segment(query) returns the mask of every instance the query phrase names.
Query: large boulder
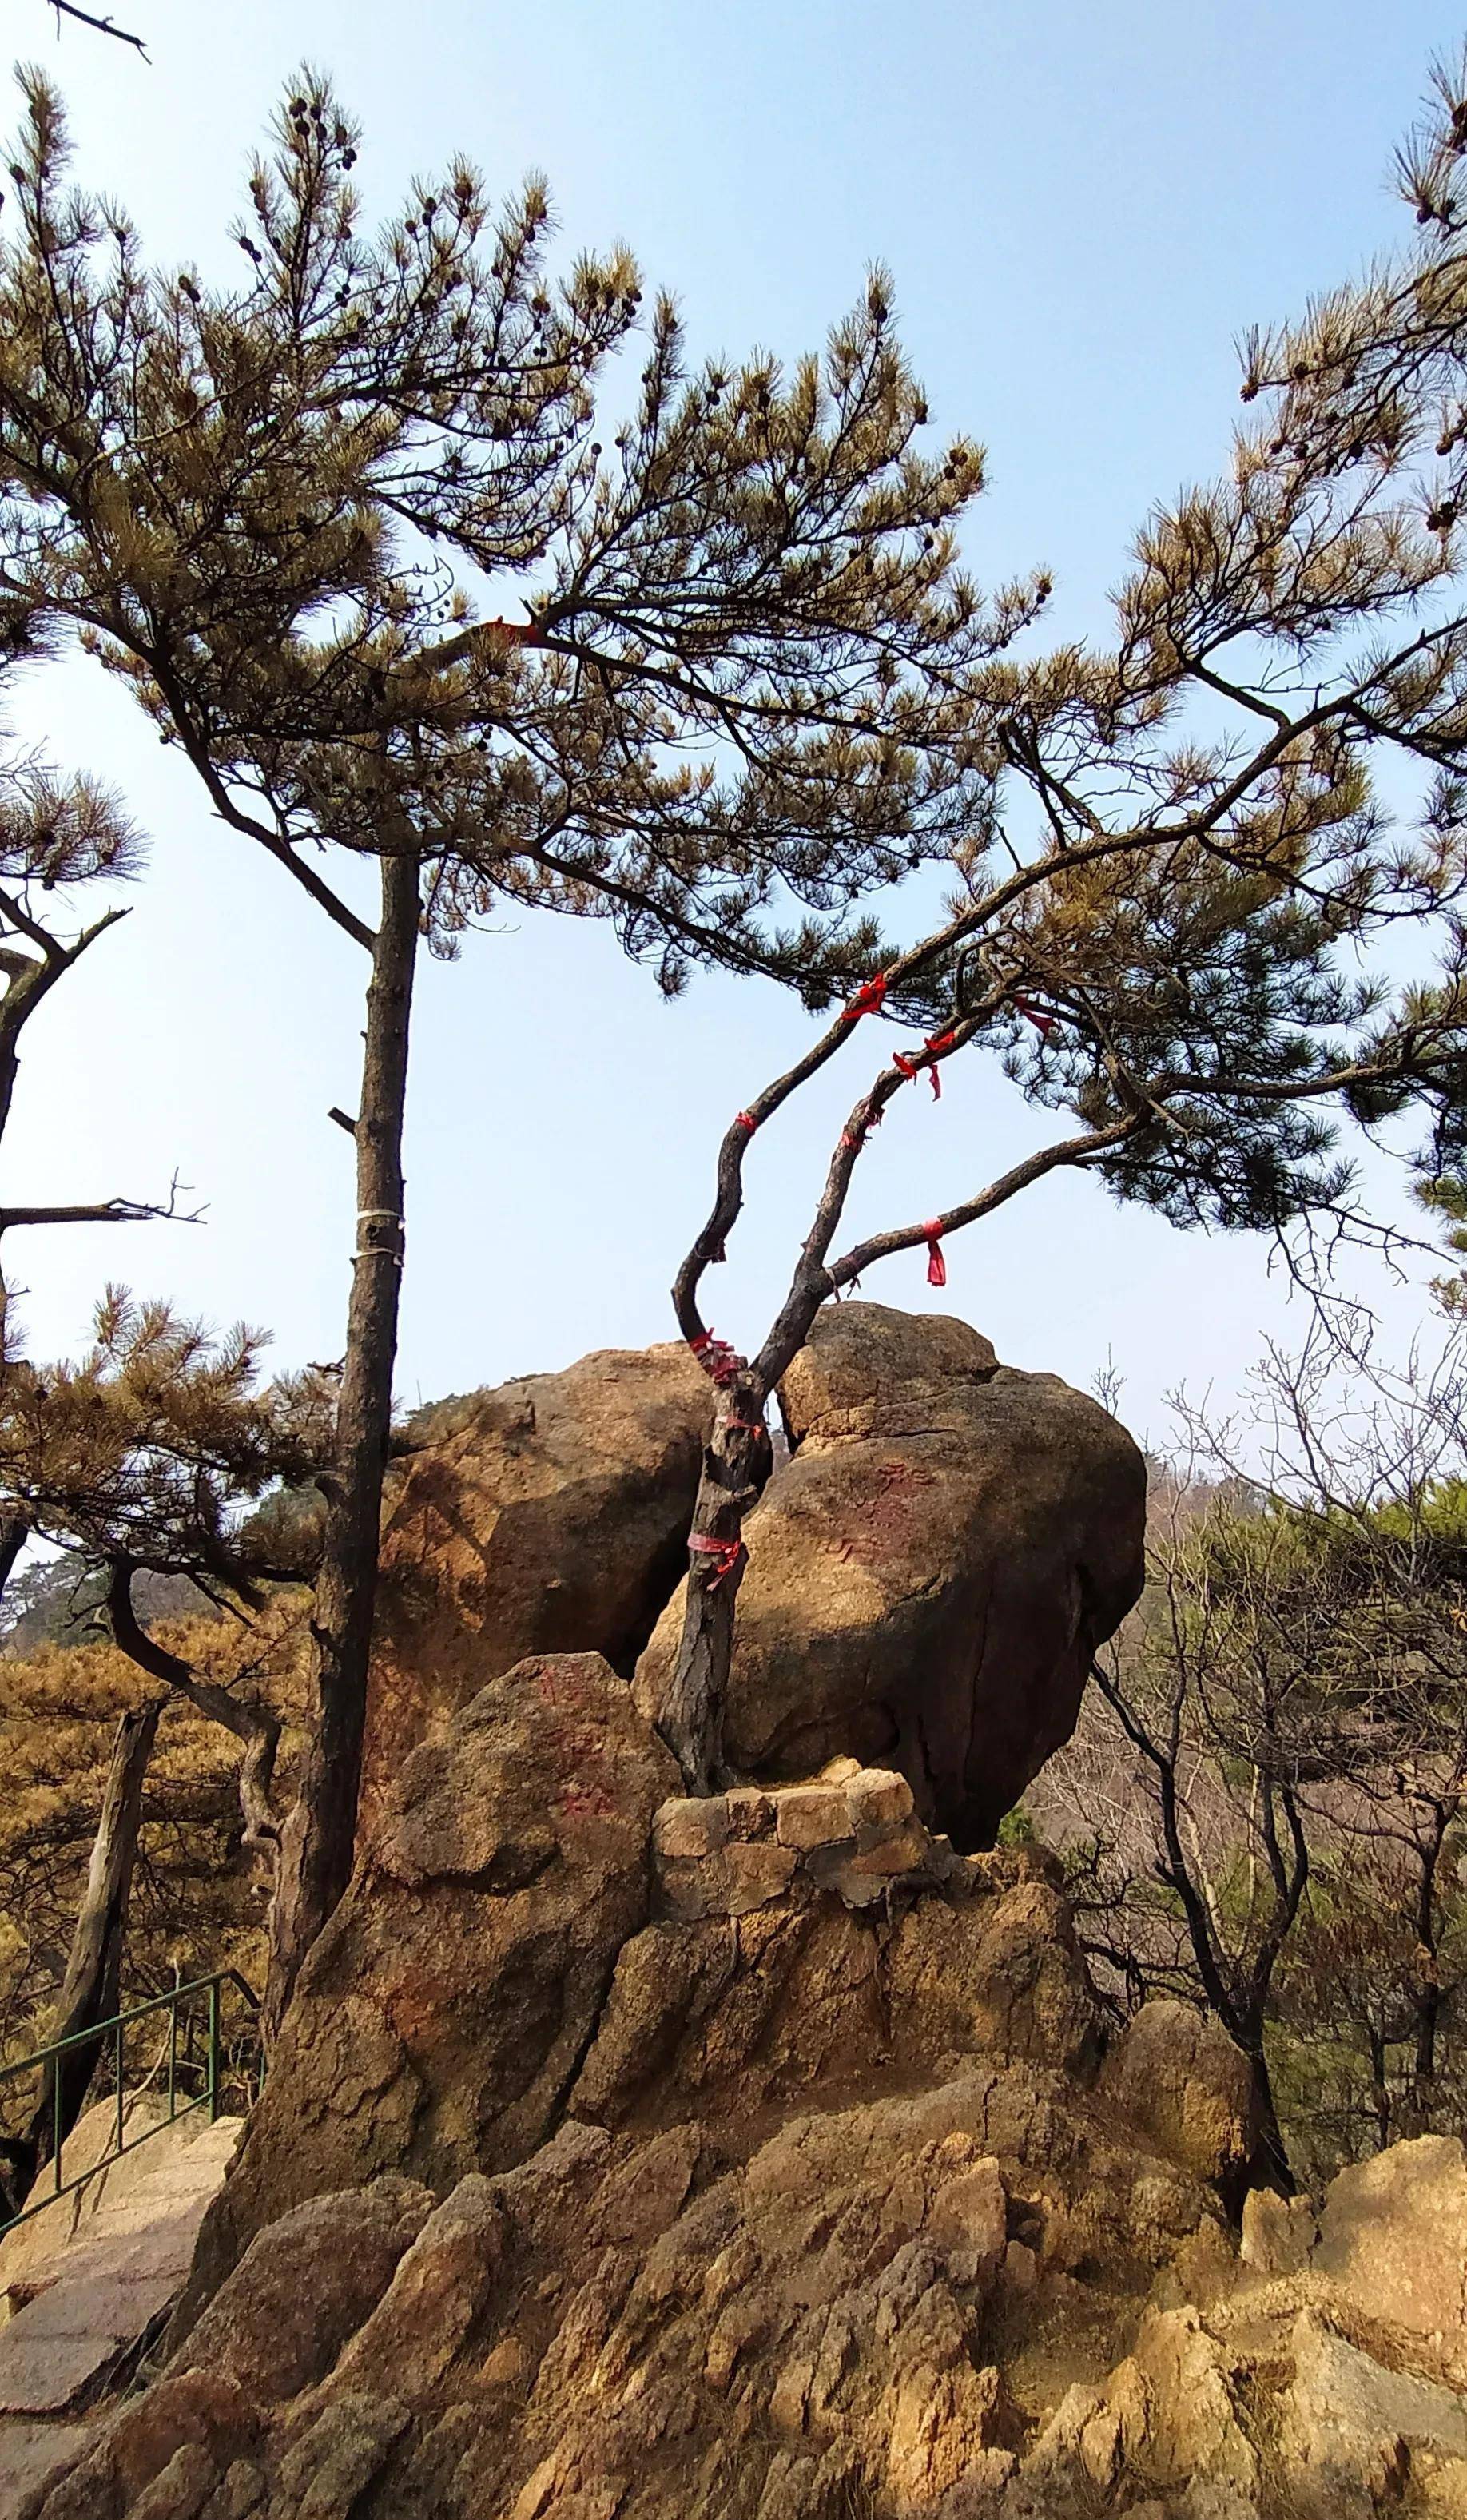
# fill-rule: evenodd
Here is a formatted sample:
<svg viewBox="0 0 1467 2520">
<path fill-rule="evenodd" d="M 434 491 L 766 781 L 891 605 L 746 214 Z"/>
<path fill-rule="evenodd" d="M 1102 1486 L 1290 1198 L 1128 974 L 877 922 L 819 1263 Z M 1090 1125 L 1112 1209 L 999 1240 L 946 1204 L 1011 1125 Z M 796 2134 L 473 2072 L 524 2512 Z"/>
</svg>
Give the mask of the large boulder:
<svg viewBox="0 0 1467 2520">
<path fill-rule="evenodd" d="M 711 1406 L 710 1386 L 683 1343 L 589 1355 L 561 1372 L 529 1376 L 423 1411 L 410 1428 L 416 1446 L 395 1484 L 385 1519 L 364 1760 L 364 1815 L 368 1824 L 410 1750 L 435 1733 L 487 1684 L 532 1653 L 597 1651 L 627 1677 L 682 1570 Z"/>
<path fill-rule="evenodd" d="M 1311 2266 L 1370 2315 L 1402 2327 L 1451 2341 L 1447 2366 L 1457 2386 L 1467 2386 L 1467 2152 L 1458 2137 L 1428 2136 L 1400 2143 L 1340 2172 L 1325 2191 Z"/>
<path fill-rule="evenodd" d="M 837 1754 L 899 1768 L 912 1783 L 920 1815 L 967 1850 L 991 1844 L 999 1822 L 1074 1726 L 1091 1655 L 1138 1598 L 1143 1581 L 1145 1465 L 1135 1443 L 1106 1411 L 1057 1378 L 1000 1367 L 989 1342 L 965 1323 L 856 1302 L 823 1311 L 780 1389 L 792 1452 L 750 1515 L 725 1737 L 730 1765 L 762 1781 L 808 1777 Z M 637 1670 L 637 1702 L 650 1717 L 659 1706 L 684 1615 L 681 1587 L 660 1619 Z"/>
<path fill-rule="evenodd" d="M 1100 2088 L 1130 2123 L 1148 2132 L 1162 2149 L 1240 2203 L 1260 2155 L 1261 2128 L 1256 2079 L 1248 2060 L 1216 2018 L 1176 2001 L 1158 1998 L 1141 2004 L 1107 2057 Z"/>
<path fill-rule="evenodd" d="M 263 2225 L 306 2200 L 390 2171 L 424 2180 L 439 2192 L 459 2176 L 519 2160 L 548 2135 L 596 2028 L 622 1946 L 648 1919 L 650 1891 L 647 1850 L 652 1814 L 678 1780 L 674 1762 L 634 1711 L 628 1687 L 598 1654 L 530 1657 L 487 1687 L 402 1769 L 344 1898 L 307 1958 L 241 2153 L 204 2225 L 182 2324 Z"/>
</svg>

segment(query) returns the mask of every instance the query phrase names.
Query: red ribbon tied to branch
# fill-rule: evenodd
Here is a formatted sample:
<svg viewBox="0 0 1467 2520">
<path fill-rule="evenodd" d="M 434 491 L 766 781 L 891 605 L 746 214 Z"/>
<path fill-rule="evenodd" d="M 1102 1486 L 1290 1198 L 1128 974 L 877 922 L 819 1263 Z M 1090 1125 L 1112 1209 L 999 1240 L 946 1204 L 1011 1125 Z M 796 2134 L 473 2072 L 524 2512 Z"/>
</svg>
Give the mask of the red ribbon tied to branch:
<svg viewBox="0 0 1467 2520">
<path fill-rule="evenodd" d="M 740 1110 L 735 1116 L 734 1125 L 742 1129 L 751 1134 L 757 1129 L 757 1122 L 753 1115 L 746 1110 Z"/>
<path fill-rule="evenodd" d="M 935 1059 L 949 1051 L 955 1043 L 956 1033 L 952 1028 L 937 1035 L 925 1037 L 925 1046 Z M 934 1063 L 928 1069 L 934 1100 L 940 1100 L 943 1092 L 939 1067 Z"/>
<path fill-rule="evenodd" d="M 842 1020 L 853 1021 L 867 1013 L 879 1012 L 884 1005 L 887 989 L 887 974 L 882 970 L 861 985 L 856 994 L 843 1010 Z"/>
<path fill-rule="evenodd" d="M 689 1341 L 690 1350 L 702 1369 L 720 1388 L 735 1379 L 743 1362 L 730 1344 L 716 1337 L 712 1330 L 704 1330 Z"/>
<path fill-rule="evenodd" d="M 919 1060 L 899 1051 L 893 1054 L 893 1063 L 906 1081 L 913 1081 L 919 1072 Z M 954 1044 L 955 1034 L 951 1030 L 938 1035 L 924 1037 L 924 1048 L 935 1057 L 944 1054 Z M 930 1081 L 934 1100 L 940 1100 L 942 1093 L 941 1077 L 937 1065 L 929 1062 L 926 1071 Z"/>
<path fill-rule="evenodd" d="M 923 1229 L 927 1241 L 928 1256 L 927 1279 L 930 1285 L 941 1287 L 947 1284 L 947 1270 L 940 1239 L 941 1232 L 940 1220 L 932 1220 Z"/>
<path fill-rule="evenodd" d="M 1045 1039 L 1055 1020 L 1053 1016 L 1034 1008 L 1025 998 L 1015 997 L 1014 1004 L 1018 1012 L 1022 1013 L 1040 1034 L 1042 1039 Z"/>
<path fill-rule="evenodd" d="M 745 1553 L 742 1541 L 722 1540 L 706 1535 L 695 1533 L 689 1535 L 688 1546 L 690 1552 L 706 1556 L 718 1562 L 706 1589 L 712 1594 L 740 1565 Z"/>
</svg>

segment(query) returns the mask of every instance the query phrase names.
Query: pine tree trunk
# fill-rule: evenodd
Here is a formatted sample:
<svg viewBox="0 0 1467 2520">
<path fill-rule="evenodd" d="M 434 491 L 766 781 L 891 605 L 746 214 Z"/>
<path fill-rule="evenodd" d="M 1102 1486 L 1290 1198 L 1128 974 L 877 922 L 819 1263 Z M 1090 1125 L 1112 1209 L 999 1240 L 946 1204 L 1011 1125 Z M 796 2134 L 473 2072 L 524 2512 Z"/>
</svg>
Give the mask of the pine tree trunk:
<svg viewBox="0 0 1467 2520">
<path fill-rule="evenodd" d="M 721 1545 L 720 1552 L 690 1549 L 684 1621 L 677 1657 L 657 1715 L 656 1730 L 677 1759 L 689 1793 L 706 1794 L 730 1779 L 724 1763 L 723 1729 L 732 1660 L 736 1598 L 744 1560 L 722 1555 L 722 1550 L 740 1550 L 743 1519 L 769 1475 L 770 1447 L 763 1421 L 764 1396 L 752 1380 L 740 1377 L 721 1393 L 714 1427 L 705 1448 L 691 1534 Z"/>
<path fill-rule="evenodd" d="M 1288 2198 L 1297 2192 L 1297 2183 L 1290 2164 L 1271 2083 L 1261 2026 L 1251 2025 L 1234 2035 L 1251 2067 L 1260 2136 L 1253 2162 L 1249 2165 L 1248 2185 L 1267 2185 Z"/>
<path fill-rule="evenodd" d="M 296 1801 L 283 1827 L 263 2024 L 267 2045 L 277 2033 L 302 1959 L 345 1890 L 353 1863 L 370 1651 L 376 1594 L 382 1480 L 387 1449 L 404 1240 L 402 1149 L 411 1006 L 421 906 L 419 859 L 406 851 L 381 857 L 381 919 L 374 944 L 360 1102 L 356 1125 L 358 1220 L 346 1346 L 337 1410 L 334 1465 L 321 1480 L 327 1507 L 313 1615 L 312 1729 Z"/>
<path fill-rule="evenodd" d="M 50 2039 L 59 2042 L 107 2019 L 118 2009 L 128 1907 L 140 1830 L 143 1790 L 163 1701 L 156 1698 L 121 1717 L 114 1738 L 83 1899 L 76 1919 Z M 52 2157 L 58 2133 L 63 2143 L 80 2115 L 104 2044 L 100 2042 L 70 2049 L 47 2069 L 41 2095 L 13 2164 L 22 2189 Z"/>
<path fill-rule="evenodd" d="M 0 1603 L 2 1603 L 12 1573 L 29 1536 L 29 1526 L 24 1516 L 15 1509 L 0 1513 Z M 3 1325 L 3 1296 L 0 1296 L 0 1325 Z"/>
</svg>

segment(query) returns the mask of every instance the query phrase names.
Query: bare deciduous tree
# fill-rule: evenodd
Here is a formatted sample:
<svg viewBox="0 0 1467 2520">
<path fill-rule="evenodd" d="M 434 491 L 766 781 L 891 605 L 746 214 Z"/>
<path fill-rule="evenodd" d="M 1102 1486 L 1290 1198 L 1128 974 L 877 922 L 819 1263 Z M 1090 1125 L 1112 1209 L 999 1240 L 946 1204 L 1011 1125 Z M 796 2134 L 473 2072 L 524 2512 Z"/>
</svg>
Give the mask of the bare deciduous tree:
<svg viewBox="0 0 1467 2520">
<path fill-rule="evenodd" d="M 1420 1352 L 1393 1373 L 1363 1345 L 1342 1356 L 1318 1325 L 1299 1356 L 1267 1351 L 1248 1410 L 1224 1426 L 1183 1408 L 1189 1464 L 1213 1475 L 1213 1497 L 1183 1481 L 1179 1508 L 1154 1515 L 1147 1601 L 1094 1669 L 1100 1699 L 1036 1796 L 1039 1823 L 1068 1847 L 1084 1940 L 1126 2005 L 1154 1991 L 1207 2002 L 1252 2061 L 1264 2122 L 1266 2166 L 1281 2184 L 1290 2180 L 1289 2117 L 1308 2168 L 1359 2145 L 1362 2109 L 1377 2143 L 1441 2123 L 1458 2077 L 1444 2072 L 1443 2034 L 1463 1972 L 1456 1866 L 1467 1780 L 1467 1533 L 1461 1478 L 1467 1354 L 1455 1331 L 1430 1366 Z"/>
</svg>

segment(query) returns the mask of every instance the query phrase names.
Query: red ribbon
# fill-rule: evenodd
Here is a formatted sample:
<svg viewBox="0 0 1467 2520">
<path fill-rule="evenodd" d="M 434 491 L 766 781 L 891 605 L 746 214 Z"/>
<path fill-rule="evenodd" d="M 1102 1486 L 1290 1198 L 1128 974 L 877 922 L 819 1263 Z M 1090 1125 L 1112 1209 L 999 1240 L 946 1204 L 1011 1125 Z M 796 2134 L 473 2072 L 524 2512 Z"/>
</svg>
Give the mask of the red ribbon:
<svg viewBox="0 0 1467 2520">
<path fill-rule="evenodd" d="M 940 1220 L 932 1220 L 922 1229 L 927 1238 L 928 1257 L 927 1280 L 929 1284 L 940 1287 L 947 1284 L 947 1269 L 940 1242 Z"/>
<path fill-rule="evenodd" d="M 884 1005 L 887 988 L 887 975 L 882 970 L 864 983 L 843 1011 L 842 1020 L 853 1021 L 867 1013 L 879 1012 Z"/>
<path fill-rule="evenodd" d="M 744 1361 L 736 1355 L 731 1344 L 716 1337 L 711 1330 L 704 1330 L 689 1341 L 691 1353 L 716 1385 L 722 1387 L 736 1378 Z"/>
<path fill-rule="evenodd" d="M 952 1028 L 938 1035 L 925 1037 L 925 1046 L 936 1058 L 951 1049 L 956 1039 L 956 1033 Z M 934 1100 L 941 1100 L 942 1086 L 938 1066 L 934 1063 L 928 1068 Z"/>
<path fill-rule="evenodd" d="M 694 1533 L 689 1536 L 688 1547 L 690 1552 L 705 1555 L 717 1561 L 717 1566 L 706 1588 L 710 1594 L 738 1567 L 745 1553 L 742 1542 L 722 1540 L 705 1535 Z"/>
<path fill-rule="evenodd" d="M 913 1081 L 919 1072 L 919 1060 L 899 1051 L 893 1053 L 893 1063 L 906 1081 Z M 953 1046 L 956 1036 L 952 1029 L 937 1035 L 924 1037 L 924 1048 L 935 1057 L 945 1053 Z M 937 1064 L 929 1062 L 926 1070 L 930 1081 L 934 1100 L 940 1100 L 942 1093 L 941 1080 Z"/>
<path fill-rule="evenodd" d="M 734 1125 L 742 1128 L 752 1134 L 757 1127 L 757 1123 L 753 1115 L 746 1110 L 741 1110 L 735 1116 Z"/>
<path fill-rule="evenodd" d="M 1036 1009 L 1026 1000 L 1016 996 L 1014 1000 L 1015 1007 L 1034 1026 L 1044 1040 L 1055 1022 L 1054 1017 Z"/>
</svg>

